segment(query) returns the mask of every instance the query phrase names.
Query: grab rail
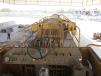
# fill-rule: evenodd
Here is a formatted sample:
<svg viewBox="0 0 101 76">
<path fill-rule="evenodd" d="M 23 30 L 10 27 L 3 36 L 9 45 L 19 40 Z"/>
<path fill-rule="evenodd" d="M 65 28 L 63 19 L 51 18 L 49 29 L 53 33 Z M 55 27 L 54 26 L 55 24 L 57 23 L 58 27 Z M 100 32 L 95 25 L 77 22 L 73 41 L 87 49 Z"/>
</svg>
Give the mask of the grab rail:
<svg viewBox="0 0 101 76">
<path fill-rule="evenodd" d="M 77 25 L 76 28 L 78 29 L 79 33 L 79 37 L 78 39 L 75 35 L 75 38 L 78 42 L 78 47 L 80 47 L 80 29 Z"/>
<path fill-rule="evenodd" d="M 95 44 L 88 44 L 87 47 L 92 46 L 101 47 L 101 45 Z"/>
</svg>

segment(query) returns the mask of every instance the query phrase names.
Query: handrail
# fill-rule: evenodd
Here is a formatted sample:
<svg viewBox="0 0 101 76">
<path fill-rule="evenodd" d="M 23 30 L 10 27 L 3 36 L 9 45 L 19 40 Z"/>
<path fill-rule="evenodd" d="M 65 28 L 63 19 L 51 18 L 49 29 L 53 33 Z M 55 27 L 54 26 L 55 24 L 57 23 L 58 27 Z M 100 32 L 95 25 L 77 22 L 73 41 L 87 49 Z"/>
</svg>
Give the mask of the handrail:
<svg viewBox="0 0 101 76">
<path fill-rule="evenodd" d="M 101 45 L 95 44 L 88 44 L 87 47 L 92 46 L 101 47 Z"/>
<path fill-rule="evenodd" d="M 75 38 L 78 42 L 78 47 L 80 47 L 80 32 L 81 32 L 79 27 L 77 25 L 76 28 L 78 28 L 79 33 L 79 37 L 78 39 L 75 35 Z"/>
<path fill-rule="evenodd" d="M 76 40 L 78 43 L 78 47 L 80 47 L 80 29 L 77 25 L 76 27 L 77 29 L 72 31 L 77 31 L 77 30 L 78 28 L 79 37 L 78 39 L 75 34 L 74 36 L 72 33 L 72 35 Z M 47 17 L 45 17 L 39 20 L 39 22 L 35 22 L 38 24 L 36 25 L 42 25 L 44 21 L 44 20 L 48 19 L 48 15 Z M 61 18 L 65 20 L 66 20 L 66 22 L 70 21 L 67 17 L 63 15 L 58 15 L 63 17 Z M 40 26 L 37 26 L 37 30 L 39 27 Z M 41 28 L 42 28 L 42 27 L 41 26 Z"/>
</svg>

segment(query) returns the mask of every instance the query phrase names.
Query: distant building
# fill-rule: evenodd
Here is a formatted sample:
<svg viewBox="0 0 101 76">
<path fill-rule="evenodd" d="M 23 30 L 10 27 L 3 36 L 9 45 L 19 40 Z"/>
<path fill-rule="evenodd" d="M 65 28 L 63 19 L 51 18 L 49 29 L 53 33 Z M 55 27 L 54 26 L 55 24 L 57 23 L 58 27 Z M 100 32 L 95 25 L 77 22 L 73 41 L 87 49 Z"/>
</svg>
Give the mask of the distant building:
<svg viewBox="0 0 101 76">
<path fill-rule="evenodd" d="M 11 26 L 15 25 L 15 22 L 13 21 L 10 21 L 6 22 L 0 23 L 0 32 L 3 31 L 7 31 L 5 30 L 11 27 Z"/>
</svg>

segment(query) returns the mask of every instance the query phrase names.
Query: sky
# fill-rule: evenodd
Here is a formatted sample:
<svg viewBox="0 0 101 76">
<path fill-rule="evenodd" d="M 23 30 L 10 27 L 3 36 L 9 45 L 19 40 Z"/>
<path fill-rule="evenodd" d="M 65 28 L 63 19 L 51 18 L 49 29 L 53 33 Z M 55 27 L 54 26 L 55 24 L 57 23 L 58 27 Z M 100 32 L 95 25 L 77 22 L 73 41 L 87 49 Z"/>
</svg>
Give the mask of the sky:
<svg viewBox="0 0 101 76">
<path fill-rule="evenodd" d="M 78 7 L 64 6 L 47 6 L 33 5 L 17 5 L 4 3 L 0 3 L 0 9 L 5 8 L 10 8 L 12 10 L 19 10 L 17 11 L 24 10 L 30 11 L 33 10 L 42 10 L 40 11 L 44 10 L 51 11 L 55 11 L 59 9 L 64 9 L 65 11 L 71 9 L 81 9 L 86 8 L 84 9 L 89 9 L 98 8 L 101 12 L 100 6 L 101 8 L 101 5 L 96 5 L 83 7 Z"/>
</svg>

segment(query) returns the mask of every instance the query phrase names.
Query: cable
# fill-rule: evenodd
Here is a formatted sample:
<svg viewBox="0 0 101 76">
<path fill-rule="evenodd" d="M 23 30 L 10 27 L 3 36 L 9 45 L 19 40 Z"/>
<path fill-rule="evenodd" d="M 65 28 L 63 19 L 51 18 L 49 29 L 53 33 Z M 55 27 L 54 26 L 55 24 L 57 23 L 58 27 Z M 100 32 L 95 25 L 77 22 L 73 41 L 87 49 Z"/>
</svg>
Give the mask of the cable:
<svg viewBox="0 0 101 76">
<path fill-rule="evenodd" d="M 36 59 L 36 60 L 45 58 L 46 57 L 48 53 L 47 49 L 41 49 L 43 48 L 37 49 L 33 49 L 36 50 L 37 50 L 40 55 L 40 57 L 36 57 L 32 56 L 30 51 L 27 46 L 27 53 L 32 59 Z M 43 55 L 41 51 L 42 51 L 45 50 L 45 54 Z"/>
</svg>

